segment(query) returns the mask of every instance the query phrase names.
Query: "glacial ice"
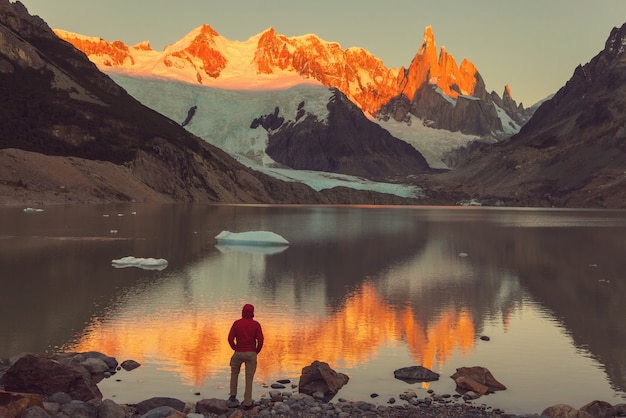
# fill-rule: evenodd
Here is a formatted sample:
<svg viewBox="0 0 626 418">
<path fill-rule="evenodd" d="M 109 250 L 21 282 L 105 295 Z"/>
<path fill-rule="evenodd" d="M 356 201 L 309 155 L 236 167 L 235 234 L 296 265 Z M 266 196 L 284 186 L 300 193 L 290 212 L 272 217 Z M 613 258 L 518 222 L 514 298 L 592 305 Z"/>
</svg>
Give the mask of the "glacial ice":
<svg viewBox="0 0 626 418">
<path fill-rule="evenodd" d="M 116 268 L 137 267 L 146 270 L 156 270 L 160 271 L 165 269 L 168 265 L 167 260 L 161 258 L 157 259 L 155 258 L 137 258 L 132 256 L 128 256 L 120 259 L 116 259 L 112 260 L 112 266 Z"/>
<path fill-rule="evenodd" d="M 237 233 L 228 231 L 222 231 L 215 237 L 219 244 L 224 245 L 245 245 L 249 246 L 253 245 L 262 246 L 280 246 L 289 245 L 289 242 L 281 236 L 275 233 L 268 231 L 250 231 Z"/>
</svg>

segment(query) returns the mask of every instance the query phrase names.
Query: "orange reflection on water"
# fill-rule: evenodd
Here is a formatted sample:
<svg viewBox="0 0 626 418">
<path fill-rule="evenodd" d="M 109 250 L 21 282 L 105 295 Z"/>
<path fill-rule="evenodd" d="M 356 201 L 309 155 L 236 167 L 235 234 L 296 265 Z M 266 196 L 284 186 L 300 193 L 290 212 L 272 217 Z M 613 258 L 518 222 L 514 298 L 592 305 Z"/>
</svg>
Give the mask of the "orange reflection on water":
<svg viewBox="0 0 626 418">
<path fill-rule="evenodd" d="M 409 306 L 398 312 L 383 299 L 372 283 L 365 283 L 345 300 L 345 304 L 335 312 L 317 317 L 301 317 L 286 311 L 271 321 L 264 321 L 262 317 L 257 318 L 262 323 L 266 340 L 258 365 L 257 378 L 266 382 L 280 376 L 299 376 L 303 367 L 317 359 L 328 363 L 333 367 L 353 368 L 372 359 L 383 345 L 391 343 L 405 344 L 415 362 L 431 369 L 443 365 L 457 349 L 464 354 L 474 347 L 474 325 L 470 315 L 464 310 L 446 309 L 435 318 L 416 318 Z M 148 358 L 159 359 L 159 364 L 166 364 L 169 371 L 178 375 L 185 384 L 198 385 L 220 373 L 228 373 L 227 367 L 232 351 L 226 340 L 233 319 L 223 319 L 217 311 L 187 310 L 167 311 L 138 318 L 136 313 L 132 321 L 111 319 L 94 322 L 79 342 L 70 349 L 77 351 L 96 350 L 118 358 L 122 355 L 142 363 Z"/>
</svg>

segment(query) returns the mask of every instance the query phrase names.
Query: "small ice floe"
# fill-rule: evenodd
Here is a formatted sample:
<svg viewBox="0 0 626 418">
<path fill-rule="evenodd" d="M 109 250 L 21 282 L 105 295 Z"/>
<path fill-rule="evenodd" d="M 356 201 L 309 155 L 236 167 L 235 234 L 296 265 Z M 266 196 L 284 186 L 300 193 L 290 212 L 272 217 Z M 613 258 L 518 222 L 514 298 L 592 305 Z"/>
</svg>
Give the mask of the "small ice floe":
<svg viewBox="0 0 626 418">
<path fill-rule="evenodd" d="M 108 214 L 104 214 L 101 216 L 106 217 L 108 218 L 110 216 Z"/>
<path fill-rule="evenodd" d="M 594 263 L 590 264 L 589 263 L 589 267 L 595 267 L 593 268 L 598 267 L 598 265 Z"/>
<path fill-rule="evenodd" d="M 137 267 L 146 270 L 156 270 L 160 271 L 165 269 L 168 265 L 168 261 L 164 259 L 146 258 L 137 258 L 132 256 L 128 256 L 120 259 L 116 259 L 112 260 L 112 266 L 116 268 Z"/>
<path fill-rule="evenodd" d="M 138 212 L 135 211 L 131 212 L 131 215 L 136 215 L 137 213 Z"/>
<path fill-rule="evenodd" d="M 608 279 L 599 279 L 598 281 L 601 283 L 610 283 L 610 280 Z"/>
<path fill-rule="evenodd" d="M 237 233 L 227 231 L 223 231 L 215 237 L 219 245 L 236 245 L 259 246 L 284 246 L 289 245 L 289 242 L 281 236 L 275 233 L 267 231 L 252 231 Z"/>
<path fill-rule="evenodd" d="M 44 210 L 45 209 L 37 208 L 33 208 L 29 207 L 22 210 L 26 213 L 30 213 L 43 212 Z"/>
<path fill-rule="evenodd" d="M 118 217 L 122 217 L 125 215 L 122 213 L 118 213 L 117 215 Z"/>
<path fill-rule="evenodd" d="M 238 252 L 242 253 L 246 253 L 264 255 L 271 255 L 280 253 L 286 250 L 289 246 L 283 245 L 279 246 L 275 245 L 270 246 L 266 245 L 239 245 L 219 244 L 215 246 L 221 253 L 225 254 Z"/>
<path fill-rule="evenodd" d="M 472 199 L 466 200 L 464 200 L 457 202 L 457 205 L 462 206 L 482 206 L 482 203 L 479 201 L 473 198 Z"/>
<path fill-rule="evenodd" d="M 462 257 L 467 257 L 468 255 L 468 254 L 464 252 L 460 252 L 458 255 L 458 256 L 464 258 Z"/>
<path fill-rule="evenodd" d="M 112 234 L 117 234 L 118 232 L 119 231 L 115 229 L 111 229 L 110 232 Z"/>
</svg>

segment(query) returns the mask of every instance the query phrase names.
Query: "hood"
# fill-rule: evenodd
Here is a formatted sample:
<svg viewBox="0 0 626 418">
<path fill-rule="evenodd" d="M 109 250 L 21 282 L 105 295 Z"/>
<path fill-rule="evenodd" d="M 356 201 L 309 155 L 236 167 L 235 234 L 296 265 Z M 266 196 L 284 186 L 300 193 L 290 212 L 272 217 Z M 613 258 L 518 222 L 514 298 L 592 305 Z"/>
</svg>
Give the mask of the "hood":
<svg viewBox="0 0 626 418">
<path fill-rule="evenodd" d="M 254 306 L 250 304 L 245 304 L 242 310 L 242 317 L 245 318 L 253 318 L 254 316 Z"/>
</svg>

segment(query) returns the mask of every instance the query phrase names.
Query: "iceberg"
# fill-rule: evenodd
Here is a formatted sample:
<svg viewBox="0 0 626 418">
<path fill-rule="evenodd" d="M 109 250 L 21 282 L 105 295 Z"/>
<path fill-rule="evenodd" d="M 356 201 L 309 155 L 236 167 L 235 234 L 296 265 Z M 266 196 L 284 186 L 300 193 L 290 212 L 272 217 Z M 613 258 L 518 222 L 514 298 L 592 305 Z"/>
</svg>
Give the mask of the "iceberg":
<svg viewBox="0 0 626 418">
<path fill-rule="evenodd" d="M 267 231 L 252 231 L 237 233 L 227 231 L 223 231 L 215 237 L 219 244 L 224 245 L 269 246 L 284 246 L 289 245 L 289 242 L 281 236 L 275 233 Z"/>
<path fill-rule="evenodd" d="M 236 253 L 246 253 L 258 255 L 271 255 L 278 254 L 286 250 L 287 246 L 283 245 L 279 246 L 275 245 L 271 246 L 265 245 L 232 245 L 227 244 L 223 245 L 218 245 L 214 246 L 223 254 Z"/>
<path fill-rule="evenodd" d="M 116 268 L 137 267 L 146 270 L 156 270 L 160 271 L 165 269 L 168 265 L 167 260 L 160 258 L 161 259 L 149 258 L 139 258 L 128 256 L 120 259 L 116 259 L 112 260 L 112 266 Z"/>
</svg>

